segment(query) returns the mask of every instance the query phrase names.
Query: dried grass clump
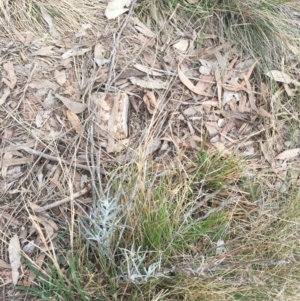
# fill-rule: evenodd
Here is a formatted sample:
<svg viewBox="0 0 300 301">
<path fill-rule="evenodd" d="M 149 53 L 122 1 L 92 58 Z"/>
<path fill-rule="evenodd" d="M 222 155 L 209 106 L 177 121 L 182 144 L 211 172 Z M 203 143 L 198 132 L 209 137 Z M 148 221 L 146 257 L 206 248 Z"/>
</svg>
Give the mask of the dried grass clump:
<svg viewBox="0 0 300 301">
<path fill-rule="evenodd" d="M 47 22 L 43 16 L 43 11 L 49 14 L 52 19 L 54 26 L 60 34 L 67 35 L 79 30 L 82 24 L 100 25 L 107 20 L 98 12 L 102 12 L 105 6 L 101 1 L 93 0 L 89 1 L 83 0 L 62 0 L 58 1 L 46 0 L 42 1 L 27 0 L 23 1 L 1 1 L 0 6 L 0 26 L 8 33 L 13 33 L 16 31 L 35 31 L 41 33 L 45 33 L 48 28 Z"/>
<path fill-rule="evenodd" d="M 263 64 L 271 67 L 278 64 L 282 58 L 282 55 L 296 51 L 294 47 L 299 45 L 298 35 L 300 26 L 300 3 L 295 1 L 275 1 L 271 0 L 257 1 L 230 1 L 219 1 L 220 6 L 216 5 L 212 8 L 220 22 L 218 28 L 224 28 L 226 35 L 233 38 L 244 50 L 249 51 L 255 56 L 258 56 Z"/>
<path fill-rule="evenodd" d="M 229 40 L 234 43 L 240 48 L 247 53 L 252 55 L 259 61 L 261 66 L 266 66 L 272 68 L 280 66 L 283 56 L 290 55 L 299 56 L 300 1 L 281 1 L 265 0 L 261 1 L 253 0 L 244 1 L 240 0 L 221 0 L 217 1 L 209 0 L 200 0 L 194 4 L 190 4 L 185 1 L 171 1 L 167 0 L 159 1 L 152 1 L 144 0 L 140 12 L 141 16 L 147 11 L 151 11 L 153 15 L 157 14 L 170 15 L 176 10 L 173 23 L 174 22 L 181 32 L 191 32 L 196 29 L 196 32 L 211 33 L 219 38 L 221 42 Z"/>
</svg>

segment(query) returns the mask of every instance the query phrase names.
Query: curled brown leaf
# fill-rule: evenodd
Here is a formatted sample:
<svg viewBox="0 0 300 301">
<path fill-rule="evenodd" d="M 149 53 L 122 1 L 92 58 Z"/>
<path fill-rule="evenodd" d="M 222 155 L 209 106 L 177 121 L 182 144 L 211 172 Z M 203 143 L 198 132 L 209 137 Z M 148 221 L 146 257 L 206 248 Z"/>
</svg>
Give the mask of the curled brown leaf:
<svg viewBox="0 0 300 301">
<path fill-rule="evenodd" d="M 194 85 L 193 84 L 182 71 L 178 65 L 178 75 L 182 83 L 190 90 L 194 93 L 199 95 L 212 97 L 212 95 L 206 92 Z"/>
<path fill-rule="evenodd" d="M 145 103 L 150 114 L 154 114 L 157 109 L 158 109 L 158 105 L 156 99 L 156 98 L 153 92 L 149 91 L 147 91 L 143 97 L 143 99 Z"/>
</svg>

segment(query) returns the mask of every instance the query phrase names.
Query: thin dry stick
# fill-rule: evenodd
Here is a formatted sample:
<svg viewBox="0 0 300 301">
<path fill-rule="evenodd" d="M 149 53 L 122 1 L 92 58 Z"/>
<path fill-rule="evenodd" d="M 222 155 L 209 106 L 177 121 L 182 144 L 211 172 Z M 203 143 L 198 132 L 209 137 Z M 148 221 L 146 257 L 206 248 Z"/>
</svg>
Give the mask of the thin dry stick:
<svg viewBox="0 0 300 301">
<path fill-rule="evenodd" d="M 18 109 L 20 105 L 23 101 L 25 98 L 25 96 L 29 86 L 29 82 L 30 83 L 34 73 L 37 65 L 38 64 L 34 63 L 33 67 L 32 67 L 28 78 L 23 90 L 22 95 L 17 105 L 13 111 L 12 113 L 18 110 Z"/>
<path fill-rule="evenodd" d="M 180 106 L 178 109 L 179 111 L 182 115 L 186 121 L 186 122 L 190 124 L 195 131 L 196 131 L 201 137 L 203 133 L 198 128 L 194 126 L 183 112 Z"/>
<path fill-rule="evenodd" d="M 84 164 L 79 164 L 75 162 L 70 162 L 64 159 L 50 155 L 48 155 L 44 153 L 30 148 L 25 146 L 19 145 L 16 144 L 11 141 L 7 140 L 9 139 L 1 138 L 4 140 L 12 145 L 13 145 L 30 154 L 44 158 L 48 160 L 57 162 L 71 166 L 75 168 L 80 168 L 85 170 L 90 171 L 91 166 L 82 165 Z M 105 172 L 101 171 L 102 174 L 105 174 Z"/>
<path fill-rule="evenodd" d="M 180 76 L 176 73 L 170 71 L 166 71 L 161 69 L 153 68 L 150 69 L 154 71 L 155 71 L 169 75 L 176 77 L 178 77 Z M 215 81 L 207 80 L 199 78 L 187 76 L 188 79 L 196 80 L 201 82 L 214 84 L 217 82 Z"/>
<path fill-rule="evenodd" d="M 263 260 L 255 260 L 247 262 L 233 262 L 223 261 L 218 264 L 217 261 L 211 262 L 213 263 L 207 264 L 209 265 L 202 270 L 206 270 L 210 271 L 222 269 L 235 268 L 247 266 L 255 264 L 267 265 L 270 266 L 287 265 L 291 265 L 292 263 L 291 261 L 287 260 L 281 260 L 277 261 L 271 260 L 265 260 L 261 259 Z"/>
<path fill-rule="evenodd" d="M 54 202 L 54 203 L 43 206 L 44 207 L 35 208 L 34 211 L 39 213 L 53 208 L 61 205 L 67 202 L 75 199 L 85 194 L 91 190 L 91 186 L 89 186 L 85 188 L 78 192 L 73 194 L 72 196 L 64 198 L 64 199 Z"/>
<path fill-rule="evenodd" d="M 116 38 L 114 38 L 114 46 L 111 52 L 110 59 L 110 68 L 108 73 L 108 77 L 105 89 L 105 92 L 108 92 L 111 84 L 112 75 L 113 69 L 115 66 L 115 60 L 121 36 L 130 19 L 136 0 L 133 0 L 132 4 L 131 2 L 131 6 L 126 18 L 123 23 L 123 24 L 118 33 Z"/>
</svg>

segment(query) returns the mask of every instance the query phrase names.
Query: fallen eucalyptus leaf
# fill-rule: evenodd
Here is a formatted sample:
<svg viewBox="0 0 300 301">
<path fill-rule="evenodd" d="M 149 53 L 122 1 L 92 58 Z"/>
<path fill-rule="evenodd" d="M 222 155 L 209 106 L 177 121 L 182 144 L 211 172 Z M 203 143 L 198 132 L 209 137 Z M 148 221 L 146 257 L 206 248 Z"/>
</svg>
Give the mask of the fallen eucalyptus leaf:
<svg viewBox="0 0 300 301">
<path fill-rule="evenodd" d="M 9 256 L 12 272 L 12 281 L 14 285 L 16 285 L 18 281 L 19 275 L 19 271 L 18 271 L 21 265 L 21 263 L 20 244 L 18 236 L 15 234 L 11 239 L 9 245 Z"/>
<path fill-rule="evenodd" d="M 153 89 L 166 89 L 169 87 L 169 83 L 168 82 L 164 82 L 160 80 L 149 79 L 145 80 L 139 79 L 132 77 L 129 78 L 132 84 L 136 84 L 136 85 L 144 88 Z"/>
<path fill-rule="evenodd" d="M 7 87 L 3 89 L 3 93 L 1 97 L 0 98 L 0 106 L 3 105 L 10 94 L 10 89 Z"/>
<path fill-rule="evenodd" d="M 147 73 L 147 75 L 158 76 L 163 76 L 164 74 L 160 72 L 152 70 L 152 68 L 147 66 L 145 66 L 137 63 L 133 65 L 134 67 L 140 71 Z"/>
<path fill-rule="evenodd" d="M 53 46 L 46 46 L 44 47 L 43 47 L 36 51 L 32 53 L 32 56 L 49 56 L 54 54 L 55 53 L 52 49 L 55 47 Z"/>
<path fill-rule="evenodd" d="M 300 86 L 300 83 L 297 81 L 293 79 L 287 74 L 277 70 L 274 70 L 267 72 L 266 75 L 278 82 L 289 84 L 291 83 L 295 85 L 296 86 Z"/>
<path fill-rule="evenodd" d="M 54 76 L 58 84 L 61 86 L 65 83 L 67 79 L 66 78 L 66 74 L 65 70 L 60 71 L 56 70 L 54 72 Z"/>
<path fill-rule="evenodd" d="M 17 78 L 15 73 L 13 63 L 9 61 L 9 62 L 3 64 L 3 68 L 6 72 L 7 73 L 6 77 L 3 78 L 3 82 L 11 89 L 15 89 L 14 88 L 17 82 Z"/>
<path fill-rule="evenodd" d="M 187 50 L 189 46 L 190 41 L 187 39 L 183 39 L 174 44 L 173 45 L 174 48 L 182 52 L 188 51 Z"/>
<path fill-rule="evenodd" d="M 150 114 L 154 114 L 154 112 L 158 109 L 158 105 L 156 99 L 156 98 L 153 92 L 149 91 L 147 91 L 143 97 L 143 99 L 145 103 Z"/>
<path fill-rule="evenodd" d="M 58 95 L 60 94 L 55 94 L 55 97 L 62 101 L 67 108 L 72 112 L 76 114 L 82 113 L 86 108 L 86 104 L 73 101 L 65 97 Z"/>
<path fill-rule="evenodd" d="M 72 126 L 78 133 L 82 131 L 83 128 L 81 123 L 80 120 L 77 115 L 69 110 L 67 110 L 66 113 L 67 117 L 70 122 Z"/>
<path fill-rule="evenodd" d="M 66 59 L 70 57 L 83 55 L 84 54 L 91 49 L 87 48 L 80 48 L 77 46 L 75 46 L 75 47 L 67 51 L 62 55 L 62 59 Z"/>
<path fill-rule="evenodd" d="M 296 149 L 292 149 L 284 151 L 275 157 L 275 159 L 281 160 L 292 159 L 300 155 L 300 148 L 294 148 Z"/>
<path fill-rule="evenodd" d="M 196 94 L 206 96 L 208 96 L 212 97 L 212 95 L 206 92 L 201 90 L 196 86 L 193 85 L 193 84 L 186 76 L 181 70 L 178 65 L 178 74 L 181 81 L 187 88 Z"/>
<path fill-rule="evenodd" d="M 29 83 L 29 87 L 39 89 L 51 89 L 55 91 L 56 90 L 59 88 L 59 85 L 50 81 L 46 79 L 43 79 L 39 80 L 33 81 Z"/>
<path fill-rule="evenodd" d="M 105 15 L 107 18 L 108 19 L 114 19 L 118 17 L 120 15 L 128 11 L 130 5 L 132 0 L 113 0 L 108 3 L 105 11 Z"/>
</svg>

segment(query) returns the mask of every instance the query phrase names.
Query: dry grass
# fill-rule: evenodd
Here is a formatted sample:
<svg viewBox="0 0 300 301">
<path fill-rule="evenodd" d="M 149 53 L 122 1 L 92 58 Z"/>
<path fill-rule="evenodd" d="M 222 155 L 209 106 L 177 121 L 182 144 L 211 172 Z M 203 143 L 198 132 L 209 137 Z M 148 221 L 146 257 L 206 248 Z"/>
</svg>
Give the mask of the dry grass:
<svg viewBox="0 0 300 301">
<path fill-rule="evenodd" d="M 125 152 L 107 153 L 104 140 L 96 135 L 97 124 L 90 98 L 95 92 L 106 90 L 108 66 L 97 67 L 93 59 L 95 45 L 101 43 L 106 59 L 114 46 L 113 36 L 120 28 L 122 19 L 107 22 L 102 15 L 106 4 L 98 1 L 61 1 L 55 4 L 51 1 L 4 2 L 0 3 L 1 26 L 6 29 L 0 38 L 2 49 L 0 65 L 12 61 L 17 80 L 0 110 L 1 138 L 1 259 L 8 264 L 8 245 L 12 235 L 17 234 L 21 243 L 22 265 L 18 286 L 11 286 L 11 269 L 1 267 L 0 274 L 3 279 L 3 299 L 82 300 L 299 300 L 299 250 L 299 157 L 277 160 L 276 156 L 286 150 L 300 148 L 298 91 L 288 96 L 288 87 L 265 79 L 266 68 L 278 68 L 298 80 L 298 58 L 295 52 L 299 44 L 297 29 L 299 21 L 290 19 L 291 9 L 299 12 L 299 2 L 249 1 L 200 1 L 196 6 L 180 1 L 149 1 L 136 6 L 135 14 L 154 34 L 154 38 L 141 35 L 134 23 L 129 24 L 121 37 L 112 74 L 111 88 L 127 92 L 131 97 L 130 122 L 130 143 Z M 121 77 L 123 71 L 132 72 L 135 63 L 165 71 L 160 78 L 168 84 L 165 90 L 154 89 L 157 105 L 152 114 L 143 101 L 144 89 Z M 204 58 L 218 63 L 222 80 L 210 79 L 214 82 L 207 90 L 215 96 L 204 98 L 189 91 L 177 77 L 177 64 L 192 78 L 199 77 L 199 60 Z M 219 92 L 224 93 L 237 66 L 254 57 L 259 65 L 248 80 L 246 90 L 238 91 L 245 102 L 216 105 Z M 64 105 L 57 100 L 47 107 L 45 101 L 53 101 L 53 90 L 88 105 L 88 110 L 77 114 L 83 130 L 75 130 Z M 64 43 L 50 35 L 41 7 L 47 11 Z M 196 47 L 185 53 L 178 51 L 171 45 L 187 37 Z M 77 46 L 87 49 L 85 54 L 61 60 L 62 53 Z M 212 126 L 224 120 L 228 127 L 216 141 Z M 55 88 L 57 72 L 63 70 L 67 73 L 67 82 Z M 249 110 L 254 95 L 256 106 L 270 114 L 264 117 Z M 75 37 L 82 24 L 92 24 L 84 36 Z M 51 46 L 51 52 L 36 56 L 35 51 Z M 190 115 L 189 110 L 201 106 L 200 114 Z M 89 168 L 74 168 L 77 162 Z M 44 80 L 50 81 L 53 85 L 48 89 Z M 8 73 L 3 71 L 2 78 L 9 78 Z M 3 81 L 0 87 L 3 92 L 6 87 Z M 158 79 L 148 75 L 145 80 Z M 36 86 L 39 81 L 45 86 Z M 51 204 L 56 207 L 46 209 Z"/>
<path fill-rule="evenodd" d="M 103 18 L 99 18 L 99 11 L 103 11 L 105 4 L 98 1 L 65 1 L 63 0 L 58 3 L 51 1 L 2 1 L 0 5 L 1 26 L 8 34 L 12 34 L 16 32 L 37 31 L 41 34 L 48 33 L 48 26 L 46 21 L 43 17 L 42 10 L 45 9 L 52 18 L 53 24 L 59 33 L 66 36 L 72 34 L 80 29 L 82 24 L 90 24 L 101 27 L 105 24 Z"/>
<path fill-rule="evenodd" d="M 140 16 L 149 11 L 152 16 L 163 14 L 164 16 L 172 14 L 176 7 L 176 5 L 180 5 L 180 9 L 176 11 L 176 16 L 173 21 L 179 35 L 185 32 L 191 32 L 195 29 L 198 33 L 199 43 L 205 37 L 205 33 L 210 32 L 215 35 L 223 42 L 224 40 L 234 42 L 237 47 L 259 59 L 260 66 L 272 69 L 280 64 L 283 56 L 289 55 L 290 50 L 295 51 L 299 46 L 299 40 L 298 33 L 300 24 L 299 18 L 300 6 L 299 1 L 278 1 L 268 0 L 260 1 L 252 0 L 248 1 L 230 0 L 213 1 L 207 0 L 200 1 L 196 4 L 189 4 L 183 1 L 174 0 L 172 1 L 145 1 L 140 12 Z"/>
</svg>

